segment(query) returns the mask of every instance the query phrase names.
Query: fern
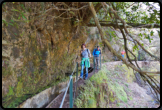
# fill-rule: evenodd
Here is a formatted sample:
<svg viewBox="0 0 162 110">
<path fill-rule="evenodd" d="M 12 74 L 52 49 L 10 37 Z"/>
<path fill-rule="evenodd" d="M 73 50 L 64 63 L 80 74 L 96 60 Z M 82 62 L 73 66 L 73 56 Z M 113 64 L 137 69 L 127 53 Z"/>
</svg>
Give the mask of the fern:
<svg viewBox="0 0 162 110">
<path fill-rule="evenodd" d="M 8 23 L 4 20 L 2 20 L 3 23 L 7 26 L 8 26 Z"/>
<path fill-rule="evenodd" d="M 13 89 L 14 87 L 9 86 L 9 91 L 7 95 L 8 96 L 14 95 Z"/>
</svg>

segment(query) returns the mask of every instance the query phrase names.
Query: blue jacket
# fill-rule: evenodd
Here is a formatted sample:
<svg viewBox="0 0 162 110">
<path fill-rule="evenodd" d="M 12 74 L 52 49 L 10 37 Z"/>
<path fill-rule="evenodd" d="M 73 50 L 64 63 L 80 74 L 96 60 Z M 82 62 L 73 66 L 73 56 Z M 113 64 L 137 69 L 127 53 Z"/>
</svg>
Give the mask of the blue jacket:
<svg viewBox="0 0 162 110">
<path fill-rule="evenodd" d="M 99 57 L 100 53 L 101 55 L 101 50 L 100 49 L 98 50 L 97 48 L 93 50 L 93 56 L 98 57 Z"/>
</svg>

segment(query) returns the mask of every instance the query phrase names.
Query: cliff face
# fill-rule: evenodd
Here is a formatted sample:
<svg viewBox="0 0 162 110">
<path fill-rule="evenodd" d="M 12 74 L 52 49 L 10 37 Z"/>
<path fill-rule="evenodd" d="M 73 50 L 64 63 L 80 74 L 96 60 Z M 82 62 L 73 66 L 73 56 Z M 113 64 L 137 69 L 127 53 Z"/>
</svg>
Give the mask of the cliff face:
<svg viewBox="0 0 162 110">
<path fill-rule="evenodd" d="M 97 42 L 97 39 L 88 38 L 88 34 L 86 32 L 86 28 L 82 27 L 78 28 L 73 26 L 71 19 L 51 18 L 55 15 L 58 15 L 57 11 L 52 11 L 46 12 L 44 16 L 40 17 L 39 18 L 40 14 L 34 14 L 35 9 L 31 6 L 35 3 L 28 3 L 8 2 L 2 5 L 2 11 L 2 70 L 2 96 L 5 106 L 9 105 L 15 97 L 21 97 L 26 94 L 31 94 L 36 93 L 39 89 L 48 85 L 52 85 L 66 77 L 66 73 L 72 72 L 75 62 L 79 57 L 80 45 L 86 42 L 89 49 L 92 51 Z M 50 8 L 49 6 L 44 4 L 44 8 Z M 41 5 L 39 2 L 37 6 Z"/>
<path fill-rule="evenodd" d="M 74 67 L 76 61 L 80 61 L 79 55 L 80 51 L 80 47 L 82 43 L 86 44 L 88 49 L 92 52 L 96 45 L 100 45 L 102 52 L 102 58 L 107 59 L 103 61 L 112 60 L 113 56 L 107 47 L 105 47 L 100 41 L 100 37 L 96 27 L 91 28 L 76 26 L 74 22 L 76 18 L 73 18 L 73 12 L 71 15 L 67 16 L 63 14 L 57 10 L 52 9 L 53 7 L 52 3 L 30 2 L 7 2 L 2 4 L 2 98 L 3 106 L 8 107 L 16 98 L 23 97 L 27 94 L 34 94 L 40 92 L 45 87 L 49 87 L 58 83 L 63 80 L 67 77 L 66 73 L 71 73 Z M 119 46 L 119 43 L 111 42 L 113 48 L 120 54 L 121 49 L 124 46 Z M 69 19 L 65 19 L 66 16 Z"/>
</svg>

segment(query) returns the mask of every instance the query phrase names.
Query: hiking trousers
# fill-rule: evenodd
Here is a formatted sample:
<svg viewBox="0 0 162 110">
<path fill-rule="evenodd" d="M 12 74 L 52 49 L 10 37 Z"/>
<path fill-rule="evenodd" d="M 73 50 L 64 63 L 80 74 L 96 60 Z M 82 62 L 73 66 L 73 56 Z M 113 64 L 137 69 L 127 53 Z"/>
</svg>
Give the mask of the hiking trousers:
<svg viewBox="0 0 162 110">
<path fill-rule="evenodd" d="M 82 63 L 80 76 L 83 80 L 83 78 L 84 72 L 83 74 L 84 70 L 84 63 L 83 65 Z M 88 67 L 85 66 L 86 70 L 85 79 L 89 78 L 88 77 Z"/>
<path fill-rule="evenodd" d="M 99 57 L 94 57 L 95 59 L 95 64 L 98 69 L 99 66 Z"/>
<path fill-rule="evenodd" d="M 124 57 L 123 53 L 121 56 L 124 58 Z M 121 61 L 122 61 L 122 60 L 121 59 Z"/>
</svg>

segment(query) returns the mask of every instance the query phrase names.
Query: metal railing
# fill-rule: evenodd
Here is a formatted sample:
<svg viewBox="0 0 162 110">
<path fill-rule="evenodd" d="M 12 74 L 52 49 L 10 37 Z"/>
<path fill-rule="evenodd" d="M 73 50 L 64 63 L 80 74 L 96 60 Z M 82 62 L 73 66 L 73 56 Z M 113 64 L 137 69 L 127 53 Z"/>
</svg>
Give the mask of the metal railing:
<svg viewBox="0 0 162 110">
<path fill-rule="evenodd" d="M 75 67 L 71 75 L 70 74 L 70 79 L 67 87 L 64 95 L 60 106 L 59 108 L 62 108 L 64 101 L 65 97 L 67 93 L 68 87 L 69 89 L 69 83 L 71 86 L 70 87 L 70 96 L 72 97 L 74 95 L 71 95 L 72 93 L 72 89 L 71 88 L 73 87 L 72 84 L 73 83 L 72 76 L 76 67 L 75 65 Z M 73 104 L 72 102 L 71 101 L 73 99 L 70 98 L 70 103 L 71 102 L 70 104 L 70 108 L 72 108 Z"/>
<path fill-rule="evenodd" d="M 69 92 L 69 97 L 70 105 L 69 103 L 71 109 L 73 107 L 73 103 L 75 102 L 73 102 L 75 98 L 75 94 L 77 90 L 77 86 L 78 76 L 78 65 L 79 67 L 78 63 L 78 61 L 71 75 L 70 76 L 69 82 L 66 88 L 62 101 L 59 108 L 62 108 L 64 102 L 68 89 L 69 88 L 70 94 Z M 75 69 L 76 69 L 77 66 L 76 75 L 76 83 L 75 87 L 74 98 L 73 97 L 73 76 L 72 78 Z M 94 73 L 95 71 L 95 57 L 93 57 L 93 59 L 94 69 Z M 100 56 L 100 70 L 101 68 L 101 54 Z M 92 57 L 90 58 L 88 59 L 91 59 Z M 80 60 L 79 64 L 81 62 Z M 70 86 L 70 89 L 69 87 Z"/>
</svg>

